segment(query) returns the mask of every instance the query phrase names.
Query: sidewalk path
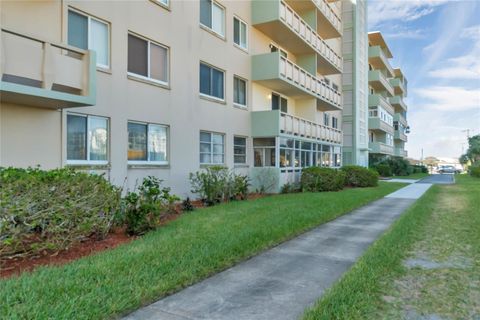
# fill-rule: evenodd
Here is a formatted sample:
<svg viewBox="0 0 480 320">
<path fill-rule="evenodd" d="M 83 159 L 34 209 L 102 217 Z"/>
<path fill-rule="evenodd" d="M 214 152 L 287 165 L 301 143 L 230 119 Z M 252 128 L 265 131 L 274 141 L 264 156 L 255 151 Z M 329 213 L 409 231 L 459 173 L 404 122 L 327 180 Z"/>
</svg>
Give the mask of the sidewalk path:
<svg viewBox="0 0 480 320">
<path fill-rule="evenodd" d="M 312 305 L 323 293 L 328 288 L 348 270 L 370 245 L 417 199 L 432 185 L 428 184 L 411 184 L 404 188 L 312 230 L 298 237 L 284 243 L 203 281 L 136 311 L 125 318 L 129 320 L 145 319 L 176 320 L 202 319 L 207 320 L 269 320 L 298 319 L 307 307 Z"/>
</svg>

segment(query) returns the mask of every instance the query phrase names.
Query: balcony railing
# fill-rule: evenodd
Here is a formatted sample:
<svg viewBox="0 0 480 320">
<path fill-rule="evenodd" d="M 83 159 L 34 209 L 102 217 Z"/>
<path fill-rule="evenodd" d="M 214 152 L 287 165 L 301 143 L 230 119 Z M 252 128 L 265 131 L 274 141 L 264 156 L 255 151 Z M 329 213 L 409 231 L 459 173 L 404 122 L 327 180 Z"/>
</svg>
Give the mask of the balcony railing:
<svg viewBox="0 0 480 320">
<path fill-rule="evenodd" d="M 394 139 L 399 140 L 406 142 L 408 141 L 407 135 L 403 132 L 399 130 L 396 130 L 394 134 Z"/>
<path fill-rule="evenodd" d="M 402 124 L 405 127 L 409 126 L 408 125 L 408 123 L 405 117 L 400 113 L 395 113 L 393 117 L 393 120 L 398 122 Z"/>
<path fill-rule="evenodd" d="M 371 149 L 370 153 L 375 153 L 392 155 L 394 150 L 393 151 L 394 147 L 381 142 L 369 142 L 369 148 Z"/>
<path fill-rule="evenodd" d="M 403 100 L 401 96 L 396 96 L 398 95 L 389 98 L 389 100 L 391 105 L 395 107 L 399 107 L 406 111 L 408 110 L 407 106 Z"/>
<path fill-rule="evenodd" d="M 94 52 L 75 48 L 66 45 L 49 42 L 30 36 L 7 30 L 2 29 L 0 42 L 1 54 L 0 72 L 1 80 L 0 90 L 1 94 L 1 101 L 18 104 L 52 108 L 77 107 L 94 105 L 96 100 L 96 61 Z"/>
<path fill-rule="evenodd" d="M 403 96 L 407 94 L 406 88 L 402 80 L 398 78 L 394 78 L 389 80 L 391 85 L 394 89 L 394 94 Z"/>
<path fill-rule="evenodd" d="M 341 72 L 343 66 L 342 62 L 343 62 L 342 58 L 330 47 L 326 43 L 316 32 L 316 31 L 309 26 L 292 8 L 283 1 L 280 1 L 280 19 L 293 31 L 311 46 L 320 56 L 333 65 Z"/>
<path fill-rule="evenodd" d="M 279 110 L 273 110 L 269 111 L 256 111 L 251 113 L 252 121 L 252 137 L 268 137 L 277 136 L 282 134 L 287 135 L 296 136 L 319 141 L 323 141 L 338 144 L 342 144 L 343 135 L 341 130 L 327 126 L 283 112 Z"/>
<path fill-rule="evenodd" d="M 341 20 L 334 11 L 326 0 L 313 0 L 318 9 L 334 28 L 337 31 L 338 35 L 342 35 L 342 25 Z"/>
<path fill-rule="evenodd" d="M 387 113 L 394 114 L 394 109 L 391 104 L 387 101 L 388 100 L 379 94 L 370 94 L 369 97 L 369 107 L 380 107 L 384 109 Z"/>
<path fill-rule="evenodd" d="M 280 75 L 285 78 L 306 90 L 319 99 L 323 100 L 341 109 L 341 94 L 330 86 L 326 84 L 324 80 L 316 77 L 312 75 L 304 69 L 282 56 L 280 56 Z"/>
<path fill-rule="evenodd" d="M 281 133 L 304 137 L 306 138 L 335 143 L 340 144 L 342 143 L 342 131 L 334 128 L 323 125 L 298 117 L 282 112 L 280 119 L 280 129 Z"/>
<path fill-rule="evenodd" d="M 387 91 L 386 92 L 391 96 L 395 95 L 394 94 L 394 90 L 392 86 L 385 76 L 379 71 L 381 70 L 370 70 L 369 73 L 369 84 L 377 90 Z"/>
<path fill-rule="evenodd" d="M 395 156 L 400 157 L 406 158 L 408 156 L 408 152 L 402 148 L 395 148 L 394 153 Z"/>
<path fill-rule="evenodd" d="M 369 59 L 374 67 L 374 68 L 378 68 L 380 67 L 379 63 L 381 63 L 381 67 L 382 67 L 387 70 L 390 76 L 390 77 L 394 77 L 394 70 L 391 66 L 388 59 L 380 46 L 371 46 L 373 47 L 369 47 Z"/>
</svg>

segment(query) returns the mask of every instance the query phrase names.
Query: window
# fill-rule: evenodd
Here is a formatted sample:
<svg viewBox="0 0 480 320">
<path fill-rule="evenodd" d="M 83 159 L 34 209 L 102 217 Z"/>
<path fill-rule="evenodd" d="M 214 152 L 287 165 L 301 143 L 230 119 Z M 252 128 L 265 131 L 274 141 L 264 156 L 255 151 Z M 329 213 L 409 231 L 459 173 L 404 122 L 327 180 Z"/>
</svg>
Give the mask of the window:
<svg viewBox="0 0 480 320">
<path fill-rule="evenodd" d="M 204 26 L 223 37 L 225 34 L 224 29 L 225 31 L 225 9 L 216 2 L 212 0 L 200 0 L 200 23 Z"/>
<path fill-rule="evenodd" d="M 133 75 L 160 82 L 164 84 L 168 84 L 169 52 L 168 48 L 145 39 L 129 34 L 128 35 L 128 73 Z"/>
<path fill-rule="evenodd" d="M 246 146 L 247 138 L 243 137 L 234 136 L 234 163 L 237 164 L 246 164 Z"/>
<path fill-rule="evenodd" d="M 108 119 L 102 117 L 73 114 L 67 114 L 67 163 L 80 163 L 84 162 L 93 163 L 104 164 L 108 162 L 107 149 L 108 151 Z"/>
<path fill-rule="evenodd" d="M 168 162 L 167 146 L 168 140 L 168 127 L 163 125 L 153 124 L 148 123 L 128 122 L 128 159 L 129 163 L 134 163 L 136 162 L 143 163 L 147 162 L 159 164 L 167 164 Z"/>
<path fill-rule="evenodd" d="M 243 49 L 247 49 L 247 42 L 248 44 L 247 35 L 247 24 L 242 21 L 236 17 L 234 17 L 234 43 Z"/>
<path fill-rule="evenodd" d="M 68 10 L 68 44 L 86 50 L 93 50 L 96 52 L 97 66 L 105 68 L 109 68 L 110 49 L 109 48 L 109 24 L 106 23 L 100 20 L 77 12 L 78 11 Z"/>
<path fill-rule="evenodd" d="M 330 120 L 330 118 L 328 114 L 326 113 L 324 113 L 324 124 L 325 126 L 329 126 Z"/>
<path fill-rule="evenodd" d="M 207 96 L 214 97 L 219 99 L 224 100 L 224 72 L 220 70 L 210 66 L 204 63 L 200 63 L 200 93 Z"/>
<path fill-rule="evenodd" d="M 200 131 L 200 164 L 224 164 L 224 156 L 225 138 L 224 134 Z"/>
<path fill-rule="evenodd" d="M 246 107 L 247 104 L 246 99 L 246 81 L 236 76 L 234 76 L 234 103 L 241 106 Z"/>
<path fill-rule="evenodd" d="M 334 117 L 332 117 L 332 128 L 338 129 L 338 118 Z"/>
<path fill-rule="evenodd" d="M 254 167 L 276 167 L 275 150 L 275 138 L 257 138 L 253 140 L 254 152 Z"/>
<path fill-rule="evenodd" d="M 166 7 L 170 6 L 169 5 L 169 0 L 152 0 L 150 1 L 156 2 Z"/>
<path fill-rule="evenodd" d="M 272 110 L 281 110 L 281 112 L 287 113 L 288 111 L 288 100 L 285 98 L 275 93 L 272 93 L 271 98 L 272 96 Z"/>
</svg>

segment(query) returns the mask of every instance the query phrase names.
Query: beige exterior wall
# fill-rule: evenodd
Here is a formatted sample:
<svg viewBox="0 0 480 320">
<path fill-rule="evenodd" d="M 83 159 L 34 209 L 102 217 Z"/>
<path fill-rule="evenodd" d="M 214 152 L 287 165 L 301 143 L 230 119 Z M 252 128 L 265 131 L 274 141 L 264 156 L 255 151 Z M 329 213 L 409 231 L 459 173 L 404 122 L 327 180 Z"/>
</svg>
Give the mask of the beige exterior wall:
<svg viewBox="0 0 480 320">
<path fill-rule="evenodd" d="M 147 175 L 154 175 L 165 180 L 165 185 L 172 187 L 173 192 L 183 196 L 189 193 L 188 174 L 200 169 L 199 150 L 199 134 L 201 130 L 225 133 L 225 165 L 233 169 L 233 135 L 251 137 L 251 111 L 271 110 L 271 89 L 251 81 L 251 55 L 269 52 L 270 39 L 251 25 L 251 1 L 218 1 L 225 9 L 225 38 L 219 37 L 199 25 L 199 3 L 195 1 L 171 1 L 168 9 L 153 1 L 1 1 L 1 26 L 6 29 L 57 43 L 67 43 L 68 8 L 72 8 L 97 18 L 109 24 L 110 38 L 110 69 L 97 69 L 97 93 L 95 106 L 63 109 L 49 109 L 2 102 L 0 106 L 0 165 L 22 167 L 38 165 L 45 169 L 66 166 L 66 117 L 68 113 L 75 113 L 108 117 L 109 121 L 109 166 L 89 166 L 85 168 L 94 172 L 105 172 L 113 183 L 132 189 Z M 169 48 L 169 83 L 167 87 L 127 76 L 127 38 L 129 31 Z M 169 165 L 129 165 L 127 159 L 128 139 L 127 124 L 129 120 L 169 125 Z M 225 71 L 225 102 L 219 102 L 201 97 L 199 93 L 199 68 L 200 60 Z M 288 97 L 289 113 L 316 122 L 323 124 L 323 111 L 317 110 L 315 98 L 298 100 Z M 240 18 L 248 24 L 248 51 L 241 50 L 233 44 L 233 16 Z M 247 79 L 247 109 L 239 108 L 233 105 L 233 75 Z M 247 173 L 253 164 L 252 138 L 247 138 L 247 165 L 235 168 L 240 172 Z M 330 45 L 341 54 L 341 38 L 327 40 Z M 326 76 L 340 87 L 341 74 Z M 331 4 L 340 16 L 341 8 L 340 1 Z M 341 129 L 341 111 L 328 111 L 339 119 Z M 295 62 L 299 59 L 289 52 L 288 59 Z"/>
</svg>

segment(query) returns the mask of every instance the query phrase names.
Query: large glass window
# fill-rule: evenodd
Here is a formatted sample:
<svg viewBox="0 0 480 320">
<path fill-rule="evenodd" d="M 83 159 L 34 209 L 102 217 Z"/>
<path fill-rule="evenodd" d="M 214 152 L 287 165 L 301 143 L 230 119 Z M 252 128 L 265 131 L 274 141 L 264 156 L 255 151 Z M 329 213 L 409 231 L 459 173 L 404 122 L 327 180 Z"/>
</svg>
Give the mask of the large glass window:
<svg viewBox="0 0 480 320">
<path fill-rule="evenodd" d="M 168 48 L 159 44 L 154 43 L 148 40 L 129 34 L 128 37 L 128 72 L 136 76 L 140 76 L 148 79 L 158 81 L 168 85 L 169 52 Z"/>
<path fill-rule="evenodd" d="M 67 162 L 73 163 L 76 162 L 93 162 L 106 163 L 108 159 L 108 119 L 102 117 L 82 115 L 72 114 L 67 114 Z"/>
<path fill-rule="evenodd" d="M 200 78 L 199 76 L 200 84 L 200 92 L 201 94 L 209 96 L 223 100 L 224 98 L 224 72 L 218 69 L 208 65 L 204 63 L 200 63 Z"/>
<path fill-rule="evenodd" d="M 97 66 L 108 68 L 110 63 L 109 62 L 110 55 L 109 48 L 109 24 L 97 19 L 70 9 L 68 12 L 68 44 L 86 50 L 93 50 L 96 52 Z"/>
<path fill-rule="evenodd" d="M 225 12 L 224 8 L 214 1 L 210 0 L 200 0 L 200 23 L 204 26 L 223 37 L 225 34 Z"/>
<path fill-rule="evenodd" d="M 168 162 L 167 152 L 168 148 L 168 127 L 163 125 L 143 123 L 133 122 L 128 122 L 128 162 L 149 162 L 163 164 L 167 164 Z"/>
<path fill-rule="evenodd" d="M 200 134 L 200 164 L 224 164 L 225 151 L 225 138 L 224 134 L 201 131 Z"/>
<path fill-rule="evenodd" d="M 237 164 L 246 164 L 247 139 L 243 137 L 234 136 L 234 163 Z"/>
<path fill-rule="evenodd" d="M 276 167 L 275 148 L 275 138 L 253 138 L 254 154 L 254 167 Z"/>
<path fill-rule="evenodd" d="M 240 47 L 244 49 L 247 49 L 247 41 L 248 43 L 247 36 L 247 24 L 241 20 L 236 17 L 234 17 L 234 43 Z"/>
<path fill-rule="evenodd" d="M 246 81 L 236 76 L 234 76 L 234 103 L 241 106 L 246 107 L 247 103 L 246 100 L 247 92 L 246 85 Z"/>
<path fill-rule="evenodd" d="M 281 110 L 281 112 L 287 113 L 288 111 L 288 100 L 285 98 L 275 93 L 272 93 L 271 98 L 272 96 L 272 110 Z"/>
</svg>

